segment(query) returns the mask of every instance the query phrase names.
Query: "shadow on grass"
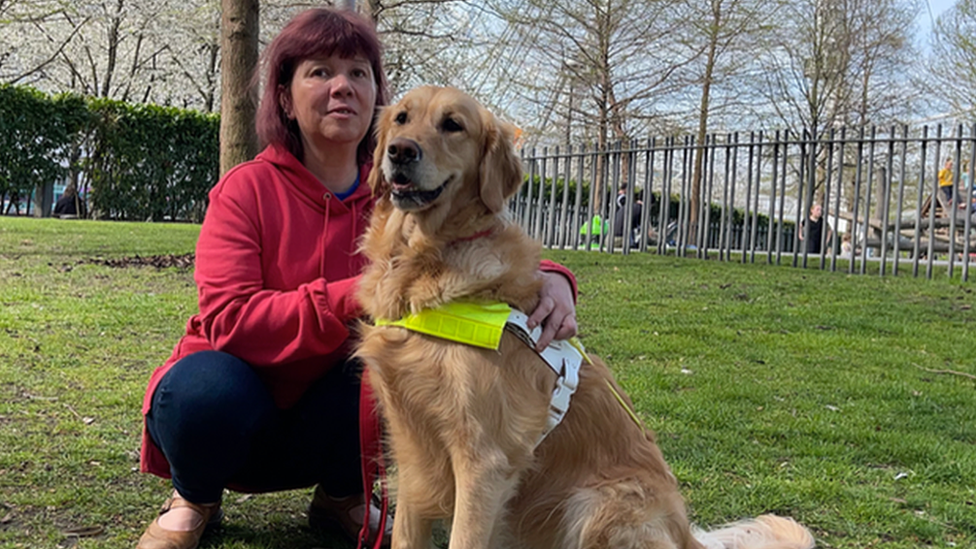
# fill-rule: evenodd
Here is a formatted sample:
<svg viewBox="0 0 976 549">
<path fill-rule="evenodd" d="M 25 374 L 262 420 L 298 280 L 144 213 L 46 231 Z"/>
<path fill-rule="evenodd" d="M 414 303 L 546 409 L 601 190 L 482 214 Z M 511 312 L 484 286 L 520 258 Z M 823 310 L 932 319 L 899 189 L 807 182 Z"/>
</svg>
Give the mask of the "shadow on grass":
<svg viewBox="0 0 976 549">
<path fill-rule="evenodd" d="M 237 548 L 286 549 L 308 548 L 321 549 L 353 549 L 356 545 L 337 533 L 312 531 L 307 525 L 289 521 L 282 521 L 258 525 L 249 525 L 242 523 L 225 523 L 218 527 L 207 531 L 201 540 L 200 549 L 225 549 Z"/>
</svg>

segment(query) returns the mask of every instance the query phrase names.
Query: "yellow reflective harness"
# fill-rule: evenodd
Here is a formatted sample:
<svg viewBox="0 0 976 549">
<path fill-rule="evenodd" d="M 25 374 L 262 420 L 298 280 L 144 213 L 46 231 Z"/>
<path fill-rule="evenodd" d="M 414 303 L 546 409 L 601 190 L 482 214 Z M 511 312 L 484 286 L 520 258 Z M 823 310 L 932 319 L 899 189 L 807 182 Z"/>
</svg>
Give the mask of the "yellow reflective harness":
<svg viewBox="0 0 976 549">
<path fill-rule="evenodd" d="M 445 304 L 435 309 L 426 309 L 414 314 L 409 314 L 398 320 L 375 319 L 374 323 L 378 326 L 394 325 L 406 328 L 413 331 L 456 342 L 483 348 L 497 350 L 500 344 L 501 336 L 512 310 L 506 303 L 496 302 L 466 302 L 458 301 Z"/>
<path fill-rule="evenodd" d="M 503 330 L 508 330 L 534 350 L 542 330 L 541 325 L 529 330 L 527 323 L 528 316 L 504 303 L 456 301 L 448 303 L 436 309 L 426 309 L 394 321 L 382 319 L 374 320 L 377 326 L 397 326 L 432 336 L 482 348 L 498 350 Z M 578 386 L 580 369 L 584 361 L 592 364 L 580 341 L 575 338 L 553 341 L 549 346 L 538 354 L 558 376 L 550 402 L 547 424 L 536 446 L 561 422 L 568 410 L 571 398 Z"/>
</svg>

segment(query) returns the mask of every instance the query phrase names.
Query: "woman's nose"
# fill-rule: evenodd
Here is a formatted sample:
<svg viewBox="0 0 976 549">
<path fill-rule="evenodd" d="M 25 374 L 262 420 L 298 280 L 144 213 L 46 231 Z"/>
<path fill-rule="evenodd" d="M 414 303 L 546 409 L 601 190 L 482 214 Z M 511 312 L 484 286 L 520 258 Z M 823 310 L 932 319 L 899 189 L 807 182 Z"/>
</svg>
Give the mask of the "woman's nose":
<svg viewBox="0 0 976 549">
<path fill-rule="evenodd" d="M 345 73 L 339 72 L 332 79 L 332 94 L 342 94 L 351 92 L 351 82 L 349 78 Z"/>
</svg>

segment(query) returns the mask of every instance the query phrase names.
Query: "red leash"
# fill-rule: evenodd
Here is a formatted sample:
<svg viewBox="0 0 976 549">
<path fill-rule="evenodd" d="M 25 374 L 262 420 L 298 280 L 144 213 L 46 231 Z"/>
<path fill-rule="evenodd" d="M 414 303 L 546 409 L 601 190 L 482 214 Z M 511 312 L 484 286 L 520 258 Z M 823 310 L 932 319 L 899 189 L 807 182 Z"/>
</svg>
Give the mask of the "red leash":
<svg viewBox="0 0 976 549">
<path fill-rule="evenodd" d="M 386 475 L 382 449 L 382 427 L 371 388 L 368 382 L 368 371 L 364 368 L 361 383 L 359 414 L 362 474 L 366 508 L 362 527 L 357 544 L 357 549 L 368 549 L 370 505 L 374 482 L 378 479 L 385 480 Z M 372 549 L 380 549 L 385 531 L 389 505 L 389 500 L 385 482 L 381 482 L 380 487 L 381 504 L 379 525 Z"/>
</svg>

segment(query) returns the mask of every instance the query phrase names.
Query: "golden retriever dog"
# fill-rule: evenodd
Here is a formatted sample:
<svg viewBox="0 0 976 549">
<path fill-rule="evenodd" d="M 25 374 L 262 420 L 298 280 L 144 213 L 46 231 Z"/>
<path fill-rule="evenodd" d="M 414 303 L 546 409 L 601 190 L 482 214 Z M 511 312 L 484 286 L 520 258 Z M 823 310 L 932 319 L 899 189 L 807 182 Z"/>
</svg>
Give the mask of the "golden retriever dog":
<svg viewBox="0 0 976 549">
<path fill-rule="evenodd" d="M 425 549 L 430 546 L 434 520 L 451 518 L 450 549 L 618 549 L 727 548 L 800 549 L 814 546 L 811 534 L 793 520 L 767 515 L 710 532 L 692 532 L 678 486 L 650 432 L 642 428 L 629 411 L 631 404 L 605 364 L 594 356 L 580 368 L 578 388 L 562 421 L 540 444 L 557 375 L 532 348 L 506 329 L 497 350 L 481 348 L 379 323 L 364 327 L 358 354 L 364 361 L 387 426 L 391 454 L 397 466 L 396 513 L 392 549 Z M 362 279 L 358 297 L 371 318 L 392 320 L 455 300 L 490 300 L 530 313 L 538 300 L 540 244 L 527 236 L 506 214 L 506 203 L 522 182 L 522 170 L 512 145 L 512 130 L 470 97 L 453 88 L 420 87 L 383 111 L 378 124 L 378 145 L 369 182 L 378 201 L 362 246 L 371 263 Z"/>
</svg>

